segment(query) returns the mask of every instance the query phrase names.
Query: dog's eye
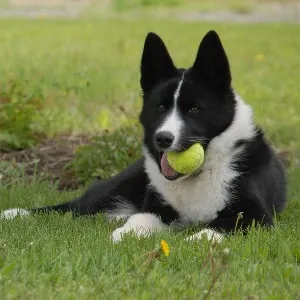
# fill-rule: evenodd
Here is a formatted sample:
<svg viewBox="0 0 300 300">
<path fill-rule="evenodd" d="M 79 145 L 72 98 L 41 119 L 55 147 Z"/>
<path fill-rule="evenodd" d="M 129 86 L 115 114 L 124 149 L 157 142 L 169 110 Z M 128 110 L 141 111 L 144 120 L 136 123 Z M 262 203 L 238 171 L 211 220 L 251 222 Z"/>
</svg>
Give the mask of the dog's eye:
<svg viewBox="0 0 300 300">
<path fill-rule="evenodd" d="M 164 105 L 159 105 L 158 104 L 157 109 L 159 112 L 164 112 L 165 110 L 166 109 Z"/>
<path fill-rule="evenodd" d="M 188 114 L 193 115 L 198 113 L 199 112 L 199 108 L 197 107 L 193 107 L 188 110 Z"/>
</svg>

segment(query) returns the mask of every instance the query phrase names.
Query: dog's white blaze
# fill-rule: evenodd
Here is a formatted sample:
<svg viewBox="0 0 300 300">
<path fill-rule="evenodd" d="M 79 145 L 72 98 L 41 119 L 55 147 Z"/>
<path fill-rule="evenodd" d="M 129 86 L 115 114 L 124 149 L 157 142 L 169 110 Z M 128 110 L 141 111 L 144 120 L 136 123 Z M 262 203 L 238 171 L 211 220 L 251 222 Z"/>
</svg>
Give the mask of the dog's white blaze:
<svg viewBox="0 0 300 300">
<path fill-rule="evenodd" d="M 180 93 L 181 89 L 184 79 L 184 74 L 183 72 L 182 78 L 179 83 L 176 90 L 175 89 L 174 98 L 174 107 L 177 107 L 177 103 Z"/>
<path fill-rule="evenodd" d="M 166 131 L 170 132 L 174 135 L 174 139 L 173 143 L 170 148 L 176 147 L 176 145 L 180 137 L 180 131 L 181 133 L 183 123 L 178 114 L 177 109 L 178 108 L 174 107 L 171 112 L 167 117 L 165 121 L 162 125 L 157 131 L 157 133 L 161 132 L 162 131 Z"/>
<path fill-rule="evenodd" d="M 180 137 L 180 136 L 182 129 L 183 123 L 178 113 L 177 104 L 178 99 L 180 95 L 180 91 L 184 80 L 184 73 L 175 91 L 174 96 L 174 102 L 173 107 L 171 111 L 167 116 L 165 120 L 161 126 L 157 129 L 156 133 L 163 131 L 167 131 L 172 133 L 174 136 L 174 140 L 172 145 L 170 148 L 176 147 L 176 145 Z"/>
<path fill-rule="evenodd" d="M 160 230 L 167 227 L 165 224 L 163 224 L 159 217 L 153 214 L 147 213 L 140 213 L 134 215 L 130 217 L 123 227 L 121 227 L 115 230 L 112 235 L 112 239 L 114 243 L 121 241 L 125 234 L 130 232 L 134 232 L 137 236 L 148 236 L 154 231 Z"/>
<path fill-rule="evenodd" d="M 152 184 L 163 196 L 166 202 L 173 206 L 179 213 L 183 222 L 189 222 L 200 221 L 204 223 L 208 223 L 217 217 L 218 212 L 225 208 L 227 202 L 229 197 L 228 192 L 228 188 L 234 178 L 240 174 L 231 167 L 238 155 L 242 155 L 243 149 L 235 149 L 234 146 L 237 141 L 243 139 L 250 140 L 255 134 L 255 127 L 253 124 L 251 107 L 244 103 L 240 97 L 236 96 L 235 116 L 231 125 L 222 133 L 211 141 L 205 153 L 205 158 L 201 173 L 197 177 L 186 176 L 174 181 L 167 180 L 161 173 L 156 162 L 144 147 L 145 157 L 145 168 Z"/>
</svg>

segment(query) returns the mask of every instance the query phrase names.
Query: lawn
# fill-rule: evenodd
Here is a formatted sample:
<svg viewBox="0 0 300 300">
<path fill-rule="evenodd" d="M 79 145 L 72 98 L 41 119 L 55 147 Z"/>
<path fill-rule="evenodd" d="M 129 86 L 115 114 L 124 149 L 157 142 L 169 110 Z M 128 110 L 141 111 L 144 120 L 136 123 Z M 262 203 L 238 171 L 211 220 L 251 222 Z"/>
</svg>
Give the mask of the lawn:
<svg viewBox="0 0 300 300">
<path fill-rule="evenodd" d="M 60 216 L 55 214 L 12 220 L 0 220 L 0 299 L 7 299 L 137 299 L 201 299 L 207 296 L 216 299 L 300 299 L 300 220 L 298 216 L 300 209 L 300 172 L 299 168 L 300 144 L 297 134 L 300 127 L 299 73 L 300 65 L 300 26 L 290 24 L 224 24 L 184 22 L 173 20 L 119 20 L 115 19 L 97 20 L 80 19 L 76 20 L 8 20 L 0 20 L 0 35 L 1 95 L 12 95 L 7 90 L 13 86 L 20 97 L 40 100 L 39 108 L 31 120 L 31 128 L 50 136 L 66 132 L 88 132 L 94 135 L 105 128 L 114 129 L 127 124 L 129 119 L 137 118 L 141 103 L 139 87 L 139 62 L 145 35 L 150 30 L 159 33 L 165 40 L 178 66 L 188 66 L 192 64 L 200 40 L 207 30 L 214 28 L 219 32 L 231 62 L 234 86 L 241 96 L 254 107 L 256 121 L 264 127 L 268 137 L 277 148 L 289 152 L 290 164 L 287 172 L 289 180 L 289 203 L 285 212 L 277 218 L 275 228 L 270 231 L 252 228 L 246 238 L 239 234 L 231 236 L 220 245 L 212 250 L 210 263 L 215 262 L 215 269 L 203 264 L 210 252 L 211 246 L 207 241 L 188 244 L 182 240 L 196 228 L 191 228 L 178 232 L 163 232 L 141 240 L 131 237 L 116 245 L 111 243 L 110 236 L 117 223 L 110 224 L 103 216 L 73 219 L 71 215 Z M 22 181 L 8 188 L 0 179 L 0 208 L 38 206 L 65 201 L 81 194 L 84 189 L 60 192 L 54 186 L 37 178 L 29 184 Z M 158 247 L 161 239 L 165 239 L 171 247 L 170 255 L 157 257 L 145 264 L 150 255 L 143 255 Z M 231 249 L 226 264 L 222 262 L 225 248 Z"/>
</svg>

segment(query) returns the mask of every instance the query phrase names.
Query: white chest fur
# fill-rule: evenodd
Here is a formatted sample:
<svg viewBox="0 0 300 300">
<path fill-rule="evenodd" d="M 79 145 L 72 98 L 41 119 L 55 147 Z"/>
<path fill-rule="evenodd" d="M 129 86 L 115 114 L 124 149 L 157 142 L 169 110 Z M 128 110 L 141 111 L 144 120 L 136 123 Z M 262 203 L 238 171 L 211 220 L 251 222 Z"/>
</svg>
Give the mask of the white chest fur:
<svg viewBox="0 0 300 300">
<path fill-rule="evenodd" d="M 161 174 L 158 165 L 145 148 L 144 150 L 146 159 L 145 164 L 146 171 L 153 186 L 164 197 L 165 201 L 178 211 L 183 221 L 190 222 L 199 221 L 205 223 L 209 222 L 217 217 L 217 212 L 224 209 L 229 199 L 228 189 L 234 178 L 239 175 L 232 167 L 237 157 L 243 154 L 243 148 L 235 149 L 234 147 L 236 142 L 241 139 L 251 139 L 255 133 L 255 128 L 252 122 L 252 109 L 247 105 L 237 96 L 235 116 L 233 122 L 223 133 L 212 140 L 209 145 L 206 151 L 204 164 L 199 175 L 194 177 L 190 176 L 186 176 L 174 181 L 169 181 Z"/>
<path fill-rule="evenodd" d="M 214 154 L 215 163 L 213 163 L 208 154 L 205 162 L 202 168 L 202 172 L 198 176 L 192 177 L 185 176 L 178 180 L 174 181 L 167 180 L 160 172 L 157 165 L 149 155 L 146 155 L 146 168 L 147 172 L 150 176 L 151 183 L 161 194 L 164 198 L 166 202 L 176 209 L 184 222 L 194 222 L 199 221 L 205 223 L 209 222 L 217 217 L 217 212 L 225 208 L 228 198 L 228 186 L 232 180 L 239 174 L 230 168 L 230 161 L 232 156 L 223 157 L 221 151 L 219 154 L 215 153 Z"/>
</svg>

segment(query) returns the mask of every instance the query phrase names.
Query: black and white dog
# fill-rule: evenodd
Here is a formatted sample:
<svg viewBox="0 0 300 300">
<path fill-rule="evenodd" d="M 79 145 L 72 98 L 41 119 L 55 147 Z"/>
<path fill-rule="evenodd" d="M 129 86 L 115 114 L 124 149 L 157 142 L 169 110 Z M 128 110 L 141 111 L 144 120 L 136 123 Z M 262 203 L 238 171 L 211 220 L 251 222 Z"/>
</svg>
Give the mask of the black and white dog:
<svg viewBox="0 0 300 300">
<path fill-rule="evenodd" d="M 11 218 L 18 214 L 23 215 L 38 212 L 58 211 L 63 212 L 71 211 L 78 215 L 91 215 L 103 212 L 111 218 L 123 216 L 129 217 L 125 225 L 113 232 L 113 241 L 118 242 L 126 232 L 134 231 L 138 236 L 147 235 L 154 231 L 163 229 L 173 225 L 182 226 L 195 222 L 200 222 L 208 227 L 189 239 L 199 239 L 205 234 L 210 239 L 220 240 L 223 232 L 230 232 L 237 228 L 245 229 L 254 222 L 264 225 L 272 225 L 274 213 L 282 211 L 286 202 L 286 185 L 283 167 L 276 155 L 264 138 L 262 130 L 253 124 L 252 109 L 236 94 L 231 85 L 231 74 L 228 60 L 217 33 L 211 30 L 205 36 L 200 44 L 194 65 L 188 69 L 176 68 L 162 40 L 155 33 L 149 33 L 145 41 L 141 64 L 141 86 L 143 93 L 143 106 L 140 119 L 144 129 L 144 157 L 113 178 L 103 181 L 98 181 L 82 196 L 72 201 L 54 206 L 29 210 L 17 209 L 3 211 L 2 217 Z M 171 168 L 166 159 L 166 151 L 181 151 L 198 142 L 203 145 L 205 152 L 205 160 L 201 168 L 192 174 L 183 176 Z"/>
</svg>

